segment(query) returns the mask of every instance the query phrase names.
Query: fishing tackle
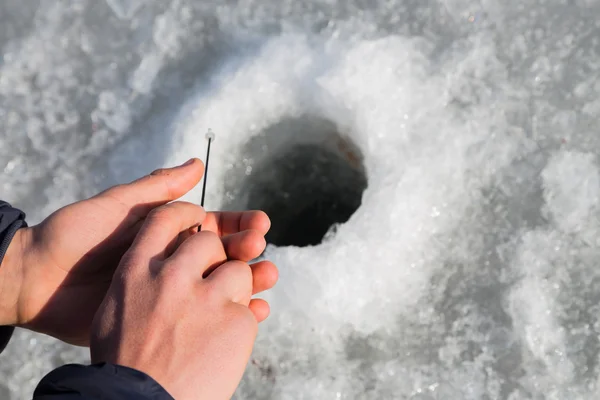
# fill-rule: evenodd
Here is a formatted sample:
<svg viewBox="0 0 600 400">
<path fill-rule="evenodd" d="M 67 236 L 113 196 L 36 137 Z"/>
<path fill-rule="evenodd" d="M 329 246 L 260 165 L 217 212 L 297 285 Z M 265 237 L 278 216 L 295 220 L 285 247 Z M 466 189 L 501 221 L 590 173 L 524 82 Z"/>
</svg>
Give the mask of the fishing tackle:
<svg viewBox="0 0 600 400">
<path fill-rule="evenodd" d="M 204 207 L 207 181 L 208 176 L 209 160 L 210 154 L 211 144 L 215 139 L 215 135 L 213 131 L 209 129 L 205 136 L 208 142 L 206 159 L 205 166 L 204 178 L 202 191 L 201 202 L 201 206 Z M 198 231 L 201 231 L 201 224 L 198 228 Z"/>
</svg>

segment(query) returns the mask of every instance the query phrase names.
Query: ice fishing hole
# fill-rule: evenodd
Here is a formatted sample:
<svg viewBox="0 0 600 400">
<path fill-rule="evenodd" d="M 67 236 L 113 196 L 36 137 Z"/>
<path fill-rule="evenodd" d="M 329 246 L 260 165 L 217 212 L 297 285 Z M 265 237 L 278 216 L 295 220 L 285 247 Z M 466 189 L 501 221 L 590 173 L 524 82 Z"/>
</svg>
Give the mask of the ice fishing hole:
<svg viewBox="0 0 600 400">
<path fill-rule="evenodd" d="M 261 209 L 271 217 L 272 227 L 266 238 L 268 243 L 278 246 L 305 246 L 318 245 L 329 232 L 333 232 L 337 226 L 346 222 L 361 205 L 363 193 L 368 184 L 360 150 L 347 135 L 341 134 L 335 124 L 325 119 L 312 117 L 287 118 L 266 129 L 248 141 L 244 147 L 240 159 L 233 167 L 233 176 L 237 177 L 226 191 L 229 209 Z"/>
</svg>

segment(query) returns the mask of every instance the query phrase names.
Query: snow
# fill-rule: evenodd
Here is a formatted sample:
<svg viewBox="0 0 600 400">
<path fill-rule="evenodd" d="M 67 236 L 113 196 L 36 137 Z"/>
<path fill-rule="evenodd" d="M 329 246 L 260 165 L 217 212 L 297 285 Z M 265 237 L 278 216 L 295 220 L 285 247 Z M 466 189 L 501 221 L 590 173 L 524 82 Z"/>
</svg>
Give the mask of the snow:
<svg viewBox="0 0 600 400">
<path fill-rule="evenodd" d="M 272 305 L 272 316 L 261 328 L 253 357 L 236 399 L 592 399 L 598 397 L 600 373 L 599 260 L 600 124 L 596 118 L 600 88 L 597 82 L 599 44 L 595 19 L 600 5 L 591 1 L 436 1 L 244 1 L 214 5 L 195 1 L 19 2 L 9 0 L 0 5 L 0 85 L 0 161 L 2 198 L 26 209 L 31 225 L 58 207 L 162 167 L 204 156 L 208 129 L 219 137 L 212 146 L 206 205 L 212 210 L 249 201 L 239 189 L 256 181 L 256 171 L 269 169 L 270 153 L 291 151 L 301 145 L 330 146 L 334 138 L 324 120 L 359 151 L 367 183 L 359 207 L 349 220 L 330 232 L 319 246 L 267 248 L 266 256 L 280 267 L 280 283 L 264 296 Z M 21 329 L 0 359 L 0 391 L 9 390 L 13 399 L 30 398 L 37 381 L 54 367 L 67 362 L 87 362 L 87 352 Z M 285 121 L 304 121 L 292 131 L 268 130 Z M 314 180 L 314 190 L 334 184 L 331 177 Z M 199 203 L 201 185 L 185 198 Z M 299 178 L 309 169 L 296 165 Z"/>
</svg>

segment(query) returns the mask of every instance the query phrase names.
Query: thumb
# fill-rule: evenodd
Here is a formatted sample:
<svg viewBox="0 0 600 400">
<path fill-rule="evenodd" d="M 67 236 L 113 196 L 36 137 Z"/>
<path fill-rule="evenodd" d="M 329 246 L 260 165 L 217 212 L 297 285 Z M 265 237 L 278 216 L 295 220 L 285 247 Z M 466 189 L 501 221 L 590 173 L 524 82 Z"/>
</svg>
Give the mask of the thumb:
<svg viewBox="0 0 600 400">
<path fill-rule="evenodd" d="M 108 197 L 118 201 L 129 209 L 136 208 L 136 214 L 145 216 L 153 209 L 159 206 L 180 198 L 196 186 L 202 178 L 204 171 L 204 165 L 199 159 L 194 158 L 181 165 L 173 168 L 156 170 L 150 174 L 128 184 L 119 185 L 100 193 L 97 197 Z"/>
</svg>

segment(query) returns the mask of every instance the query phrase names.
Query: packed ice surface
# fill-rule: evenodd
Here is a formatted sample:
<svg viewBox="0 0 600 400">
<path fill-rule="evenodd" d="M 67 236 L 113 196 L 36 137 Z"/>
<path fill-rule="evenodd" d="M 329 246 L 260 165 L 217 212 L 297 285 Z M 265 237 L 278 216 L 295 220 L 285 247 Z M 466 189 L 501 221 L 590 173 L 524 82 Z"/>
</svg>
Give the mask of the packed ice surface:
<svg viewBox="0 0 600 400">
<path fill-rule="evenodd" d="M 231 201 L 230 182 L 250 182 L 257 165 L 268 162 L 260 153 L 247 150 L 246 144 L 282 121 L 300 118 L 328 120 L 361 151 L 368 182 L 360 208 L 317 247 L 270 247 L 265 255 L 277 263 L 282 277 L 277 287 L 265 295 L 272 304 L 272 317 L 262 325 L 254 354 L 236 399 L 596 399 L 600 394 L 600 302 L 599 241 L 600 142 L 598 65 L 600 3 L 593 1 L 346 0 L 293 2 L 247 0 L 214 4 L 190 1 L 63 1 L 5 0 L 0 3 L 0 139 L 1 197 L 27 210 L 32 225 L 58 207 L 159 168 L 204 155 L 208 128 L 218 136 L 212 148 L 207 207 L 217 209 Z M 29 399 L 38 380 L 53 367 L 69 362 L 87 362 L 87 352 L 29 332 L 19 331 L 0 360 L 0 398 Z M 319 131 L 275 138 L 271 149 L 291 149 L 303 141 L 319 142 Z M 186 198 L 199 201 L 199 189 Z"/>
</svg>

